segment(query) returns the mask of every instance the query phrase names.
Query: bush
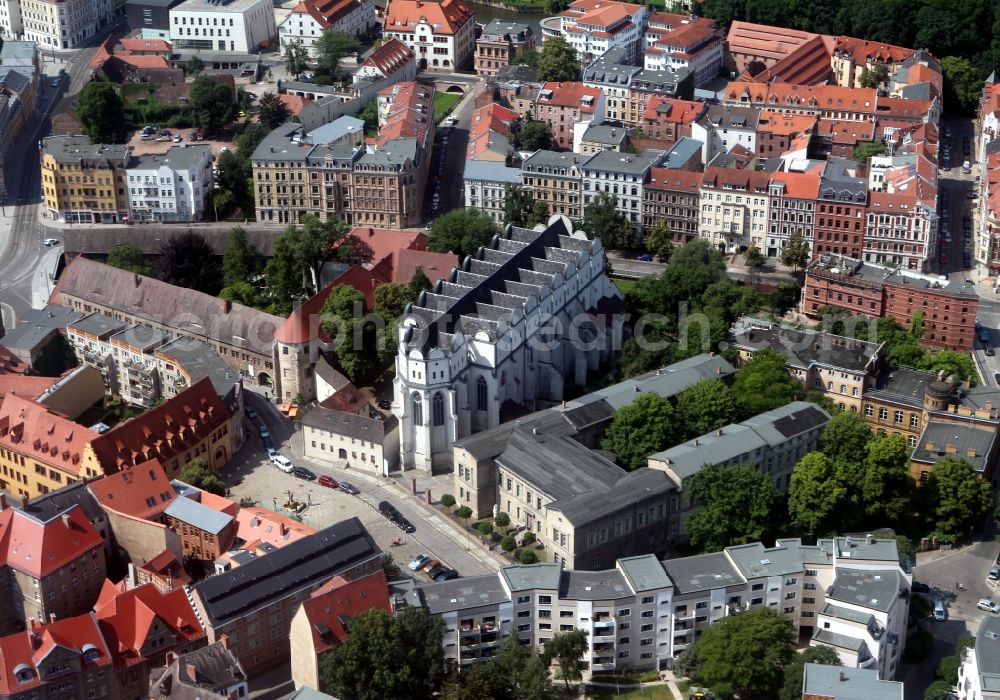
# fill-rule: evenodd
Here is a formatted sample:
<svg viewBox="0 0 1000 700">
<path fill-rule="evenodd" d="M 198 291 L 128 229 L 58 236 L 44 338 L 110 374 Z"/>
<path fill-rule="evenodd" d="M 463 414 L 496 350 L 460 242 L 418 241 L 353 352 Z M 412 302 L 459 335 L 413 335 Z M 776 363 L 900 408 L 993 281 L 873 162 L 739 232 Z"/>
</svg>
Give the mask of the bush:
<svg viewBox="0 0 1000 700">
<path fill-rule="evenodd" d="M 499 512 L 495 519 L 495 525 L 498 527 L 505 527 L 509 526 L 510 522 L 509 515 L 505 512 Z"/>
<path fill-rule="evenodd" d="M 468 519 L 472 514 L 472 509 L 467 506 L 462 506 L 456 511 L 456 515 L 460 518 L 464 519 Z"/>
<path fill-rule="evenodd" d="M 478 524 L 477 528 L 480 534 L 484 536 L 489 536 L 493 531 L 493 524 L 487 521 L 483 521 Z"/>
<path fill-rule="evenodd" d="M 442 506 L 446 508 L 452 508 L 456 504 L 456 500 L 453 495 L 449 494 L 444 494 L 440 500 Z"/>
<path fill-rule="evenodd" d="M 935 675 L 938 679 L 947 682 L 950 687 L 958 683 L 958 673 L 961 662 L 959 656 L 954 655 L 941 658 L 936 668 Z"/>
<path fill-rule="evenodd" d="M 528 545 L 533 543 L 537 540 L 534 532 L 528 531 L 522 535 L 522 545 Z"/>
<path fill-rule="evenodd" d="M 516 542 L 513 537 L 508 535 L 502 538 L 500 543 L 501 549 L 506 552 L 512 552 L 516 547 Z"/>
<path fill-rule="evenodd" d="M 538 556 L 534 550 L 527 549 L 520 551 L 519 559 L 520 563 L 525 565 L 538 563 L 539 559 Z"/>
<path fill-rule="evenodd" d="M 919 663 L 925 660 L 930 654 L 932 650 L 934 641 L 933 635 L 928 630 L 920 630 L 909 639 L 904 654 L 904 660 L 908 663 Z"/>
</svg>

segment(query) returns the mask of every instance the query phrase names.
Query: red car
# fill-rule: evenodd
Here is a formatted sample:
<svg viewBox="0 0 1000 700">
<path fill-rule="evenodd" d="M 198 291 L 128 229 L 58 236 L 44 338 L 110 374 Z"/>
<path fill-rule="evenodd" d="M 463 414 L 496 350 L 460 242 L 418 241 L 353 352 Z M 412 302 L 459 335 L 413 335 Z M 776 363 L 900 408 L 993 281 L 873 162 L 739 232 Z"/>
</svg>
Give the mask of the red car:
<svg viewBox="0 0 1000 700">
<path fill-rule="evenodd" d="M 320 475 L 318 478 L 317 483 L 326 487 L 337 489 L 338 487 L 338 482 L 330 476 L 326 475 Z"/>
</svg>

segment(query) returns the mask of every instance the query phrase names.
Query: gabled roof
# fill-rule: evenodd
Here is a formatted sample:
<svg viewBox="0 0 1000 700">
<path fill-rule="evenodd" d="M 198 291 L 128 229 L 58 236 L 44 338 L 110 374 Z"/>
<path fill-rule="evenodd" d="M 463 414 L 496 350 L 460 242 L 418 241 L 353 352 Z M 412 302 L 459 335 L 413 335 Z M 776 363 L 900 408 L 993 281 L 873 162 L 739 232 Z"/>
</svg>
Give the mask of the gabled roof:
<svg viewBox="0 0 1000 700">
<path fill-rule="evenodd" d="M 303 0 L 291 10 L 291 14 L 308 14 L 324 29 L 332 29 L 340 20 L 363 7 L 358 0 Z"/>
<path fill-rule="evenodd" d="M 597 102 L 602 94 L 600 88 L 588 86 L 581 82 L 545 82 L 537 100 L 537 104 L 573 108 L 577 108 L 583 113 L 594 113 Z"/>
<path fill-rule="evenodd" d="M 740 77 L 751 82 L 764 83 L 775 81 L 806 85 L 826 83 L 831 73 L 830 55 L 822 36 L 816 35 L 780 59 L 769 68 L 754 76 L 746 75 Z"/>
<path fill-rule="evenodd" d="M 817 123 L 817 118 L 813 115 L 781 112 L 770 110 L 761 110 L 757 127 L 758 133 L 762 132 L 788 136 L 797 135 L 815 130 Z"/>
<path fill-rule="evenodd" d="M 387 31 L 395 31 L 412 32 L 420 22 L 425 21 L 429 24 L 436 35 L 447 35 L 456 34 L 461 27 L 473 19 L 473 12 L 459 0 L 442 0 L 438 2 L 425 2 L 421 0 L 390 0 L 383 25 Z"/>
<path fill-rule="evenodd" d="M 745 54 L 765 60 L 777 61 L 788 55 L 808 41 L 819 36 L 813 33 L 792 29 L 739 21 L 733 21 L 727 37 L 727 45 L 731 53 Z"/>
<path fill-rule="evenodd" d="M 35 578 L 41 578 L 89 554 L 92 550 L 103 548 L 103 539 L 90 523 L 80 506 L 73 505 L 61 514 L 46 520 L 42 520 L 15 508 L 8 508 L 0 512 L 0 562 Z"/>
<path fill-rule="evenodd" d="M 377 70 L 384 76 L 389 77 L 410 61 L 415 59 L 414 51 L 394 37 L 389 39 L 360 64 L 362 68 L 372 68 Z"/>
<path fill-rule="evenodd" d="M 83 453 L 87 442 L 98 437 L 98 433 L 83 427 L 31 400 L 9 393 L 0 402 L 0 446 L 34 458 L 39 462 L 58 468 L 72 478 L 79 478 Z"/>
<path fill-rule="evenodd" d="M 255 549 L 262 544 L 266 544 L 279 548 L 303 538 L 317 533 L 314 528 L 262 507 L 240 508 L 236 516 L 237 526 L 237 538 L 243 541 L 242 549 Z"/>
<path fill-rule="evenodd" d="M 176 496 L 175 492 L 159 460 L 152 459 L 130 467 L 126 467 L 117 473 L 89 483 L 89 489 L 102 506 L 120 513 L 147 520 L 155 520 Z"/>
<path fill-rule="evenodd" d="M 681 124 L 691 123 L 698 119 L 706 111 L 706 103 L 654 95 L 649 98 L 643 113 L 643 119 L 670 122 Z"/>
<path fill-rule="evenodd" d="M 308 621 L 311 633 L 314 652 L 318 654 L 337 645 L 349 636 L 348 625 L 350 618 L 357 614 L 374 609 L 381 610 L 391 615 L 393 611 L 389 602 L 387 582 L 383 570 L 379 569 L 373 573 L 350 582 L 340 576 L 336 576 L 312 593 L 308 599 L 302 603 L 302 609 Z"/>
<path fill-rule="evenodd" d="M 0 694 L 6 697 L 25 692 L 41 685 L 38 669 L 48 654 L 57 646 L 79 654 L 91 656 L 90 667 L 95 668 L 111 667 L 112 661 L 111 653 L 103 637 L 94 613 L 87 614 L 62 619 L 43 625 L 36 623 L 32 628 L 0 639 Z M 16 676 L 21 672 L 30 679 L 25 682 L 19 681 Z"/>
<path fill-rule="evenodd" d="M 223 513 L 190 498 L 181 497 L 173 500 L 164 511 L 165 515 L 193 528 L 214 535 L 218 535 L 233 522 L 234 518 L 227 514 Z"/>
</svg>

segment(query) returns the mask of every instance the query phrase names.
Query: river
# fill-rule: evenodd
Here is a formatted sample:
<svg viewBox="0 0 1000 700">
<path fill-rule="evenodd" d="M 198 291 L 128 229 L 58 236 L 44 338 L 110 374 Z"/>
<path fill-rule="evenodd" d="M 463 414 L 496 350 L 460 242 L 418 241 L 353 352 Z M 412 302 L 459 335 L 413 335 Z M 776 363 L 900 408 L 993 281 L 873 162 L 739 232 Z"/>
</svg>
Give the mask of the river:
<svg viewBox="0 0 1000 700">
<path fill-rule="evenodd" d="M 468 2 L 475 15 L 475 22 L 484 26 L 497 19 L 527 24 L 533 29 L 537 41 L 541 41 L 541 34 L 540 21 L 549 15 L 545 13 L 514 11 L 473 2 Z"/>
</svg>

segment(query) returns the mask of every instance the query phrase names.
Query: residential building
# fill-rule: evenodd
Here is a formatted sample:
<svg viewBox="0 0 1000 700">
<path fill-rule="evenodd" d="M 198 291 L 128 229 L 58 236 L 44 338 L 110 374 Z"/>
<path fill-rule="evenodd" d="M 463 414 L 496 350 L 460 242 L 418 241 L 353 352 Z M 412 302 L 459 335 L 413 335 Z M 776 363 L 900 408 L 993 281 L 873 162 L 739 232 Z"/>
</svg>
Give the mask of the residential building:
<svg viewBox="0 0 1000 700">
<path fill-rule="evenodd" d="M 136 466 L 154 458 L 160 460 L 169 477 L 175 478 L 187 463 L 197 456 L 203 458 L 211 471 L 217 471 L 227 464 L 234 452 L 232 423 L 243 420 L 242 414 L 233 415 L 219 397 L 207 376 L 172 398 L 129 421 L 120 424 L 113 429 L 90 439 L 83 457 L 84 468 L 96 473 L 102 470 L 113 472 L 129 466 Z"/>
<path fill-rule="evenodd" d="M 639 127 L 643 134 L 642 138 L 653 140 L 657 146 L 665 148 L 684 137 L 692 137 L 692 126 L 705 112 L 707 105 L 702 102 L 654 96 L 647 101 L 645 110 L 642 115 L 642 121 Z"/>
<path fill-rule="evenodd" d="M 228 637 L 231 653 L 251 675 L 257 675 L 289 659 L 288 639 L 293 618 L 300 605 L 317 589 L 336 576 L 352 581 L 380 570 L 381 551 L 357 518 L 350 518 L 264 554 L 249 557 L 246 563 L 223 573 L 203 580 L 190 588 L 189 596 L 207 633 L 209 644 Z"/>
<path fill-rule="evenodd" d="M 180 287 L 81 257 L 74 259 L 61 274 L 49 301 L 79 313 L 99 312 L 132 325 L 145 325 L 167 334 L 171 338 L 190 338 L 206 343 L 234 372 L 280 392 L 280 373 L 275 370 L 276 359 L 273 348 L 273 333 L 283 324 L 283 319 L 193 290 Z"/>
<path fill-rule="evenodd" d="M 924 272 L 929 260 L 933 259 L 938 244 L 938 215 L 933 204 L 929 206 L 918 199 L 915 193 L 890 193 L 870 190 L 864 239 L 864 258 L 866 262 Z"/>
<path fill-rule="evenodd" d="M 770 177 L 768 173 L 747 168 L 727 167 L 732 165 L 725 155 L 721 155 L 707 166 L 701 182 L 700 199 L 701 217 L 698 225 L 699 235 L 727 253 L 737 252 L 753 243 L 761 250 L 765 251 L 769 205 L 768 188 Z"/>
<path fill-rule="evenodd" d="M 961 654 L 957 687 L 957 696 L 959 700 L 983 700 L 997 697 L 996 685 L 1000 677 L 1000 618 L 988 616 L 982 620 L 976 634 L 975 644 L 964 649 Z"/>
<path fill-rule="evenodd" d="M 0 638 L 0 653 L 5 661 L 0 667 L 0 694 L 18 700 L 27 700 L 32 697 L 53 698 L 57 696 L 82 700 L 89 697 L 115 697 L 116 683 L 111 651 L 102 634 L 95 616 L 90 612 L 45 624 L 33 619 L 22 631 Z"/>
<path fill-rule="evenodd" d="M 42 139 L 41 158 L 42 186 L 46 208 L 50 216 L 63 219 L 67 223 L 119 223 L 127 220 L 128 208 L 127 167 L 132 159 L 127 145 L 93 144 L 88 136 L 53 136 Z"/>
<path fill-rule="evenodd" d="M 184 556 L 203 561 L 214 561 L 231 548 L 237 531 L 236 519 L 232 514 L 207 506 L 192 498 L 180 497 L 172 500 L 163 512 L 165 524 L 181 536 L 181 545 Z M 236 512 L 235 503 L 231 511 Z"/>
<path fill-rule="evenodd" d="M 640 155 L 625 154 L 609 150 L 604 150 L 587 159 L 581 166 L 583 190 L 583 205 L 584 209 L 601 193 L 607 194 L 616 200 L 620 210 L 635 229 L 641 229 L 643 209 L 643 187 L 649 176 L 651 169 L 662 161 L 663 152 L 649 151 Z"/>
<path fill-rule="evenodd" d="M 83 363 L 96 368 L 101 372 L 110 393 L 114 394 L 119 393 L 120 386 L 117 369 L 112 360 L 111 353 L 110 337 L 124 331 L 128 327 L 126 323 L 96 311 L 66 325 L 65 334 L 68 342 L 75 354 Z"/>
<path fill-rule="evenodd" d="M 0 513 L 0 537 L 3 566 L 0 570 L 0 594 L 4 602 L 0 623 L 0 629 L 8 633 L 24 628 L 30 620 L 40 621 L 86 614 L 97 599 L 107 574 L 103 541 L 79 506 L 72 505 L 60 513 L 44 520 L 17 508 L 5 507 Z"/>
<path fill-rule="evenodd" d="M 703 175 L 700 171 L 654 167 L 650 169 L 649 179 L 643 187 L 642 227 L 647 233 L 661 222 L 672 232 L 674 242 L 681 245 L 698 237 L 698 227 L 700 203 L 700 191 Z"/>
<path fill-rule="evenodd" d="M 356 615 L 375 609 L 391 615 L 393 611 L 389 602 L 387 581 L 381 569 L 349 581 L 340 576 L 336 576 L 312 593 L 299 607 L 295 613 L 290 626 L 289 643 L 291 651 L 291 675 L 296 688 L 317 688 L 320 684 L 319 667 L 322 656 L 349 637 L 349 620 Z"/>
<path fill-rule="evenodd" d="M 990 278 L 996 278 L 1000 270 L 1000 167 L 1000 154 L 990 153 L 986 156 L 984 174 L 981 178 L 979 206 L 973 210 L 975 218 L 974 229 L 974 256 L 978 269 L 984 271 Z"/>
<path fill-rule="evenodd" d="M 192 651 L 180 653 L 168 652 L 165 657 L 166 667 L 154 671 L 149 679 L 148 696 L 151 700 L 240 700 L 249 697 L 247 677 L 239 661 L 231 654 L 225 640 Z"/>
<path fill-rule="evenodd" d="M 69 49 L 76 48 L 112 24 L 114 7 L 109 0 L 94 2 L 87 0 L 72 0 L 68 2 L 55 2 L 48 0 L 19 0 L 19 10 L 24 40 L 34 42 L 48 50 Z M 9 10 L 12 19 L 16 10 L 12 6 Z"/>
<path fill-rule="evenodd" d="M 117 370 L 116 391 L 126 402 L 148 408 L 160 397 L 163 384 L 154 359 L 153 351 L 162 346 L 167 339 L 165 332 L 140 324 L 114 335 L 110 338 L 111 352 L 113 363 Z M 208 350 L 215 358 L 219 357 Z"/>
<path fill-rule="evenodd" d="M 279 548 L 315 534 L 316 529 L 291 518 L 261 507 L 241 507 L 236 514 L 238 528 L 236 537 L 243 542 L 242 549 L 252 552 L 272 548 Z"/>
<path fill-rule="evenodd" d="M 129 29 L 143 38 L 164 40 L 170 37 L 170 28 L 169 11 L 183 0 L 126 0 L 125 7 Z"/>
<path fill-rule="evenodd" d="M 873 669 L 853 668 L 847 671 L 839 667 L 815 663 L 806 663 L 804 667 L 802 695 L 802 700 L 904 700 L 904 687 L 902 681 L 880 680 L 878 671 Z"/>
<path fill-rule="evenodd" d="M 578 154 L 543 150 L 539 150 L 524 160 L 521 167 L 521 188 L 534 199 L 544 201 L 551 215 L 562 215 L 576 221 L 582 220 L 583 208 L 581 193 L 581 165 L 586 159 Z"/>
<path fill-rule="evenodd" d="M 380 47 L 373 52 L 359 66 L 353 77 L 355 83 L 362 81 L 377 82 L 383 80 L 394 80 L 398 82 L 410 82 L 416 79 L 417 66 L 416 55 L 412 49 L 395 38 L 387 38 Z"/>
<path fill-rule="evenodd" d="M 278 37 L 273 6 L 266 0 L 232 0 L 225 4 L 216 3 L 211 0 L 185 0 L 169 10 L 170 26 L 170 40 L 175 49 L 192 49 L 223 52 L 254 53 L 267 46 Z"/>
<path fill-rule="evenodd" d="M 106 472 L 104 466 L 88 464 L 85 455 L 89 441 L 97 437 L 97 433 L 73 422 L 40 404 L 10 393 L 0 403 L 0 463 L 0 489 L 17 495 L 22 498 L 29 498 L 43 494 L 79 480 L 96 477 Z"/>
<path fill-rule="evenodd" d="M 20 0 L 12 0 L 0 6 L 0 35 L 6 39 L 10 40 L 23 35 L 23 25 L 20 4 Z"/>
<path fill-rule="evenodd" d="M 6 333 L 1 340 L 3 347 L 20 362 L 37 372 L 44 371 L 49 374 L 57 373 L 66 368 L 57 363 L 54 367 L 50 358 L 54 355 L 58 357 L 64 355 L 64 348 L 58 347 L 62 342 L 62 335 L 59 331 L 70 321 L 79 319 L 83 314 L 57 305 L 47 304 L 42 309 L 32 309 L 16 317 L 17 325 L 6 329 Z"/>
<path fill-rule="evenodd" d="M 631 64 L 626 48 L 611 48 L 593 62 L 584 68 L 582 76 L 583 83 L 589 87 L 600 89 L 606 97 L 606 118 L 615 121 L 621 121 L 627 128 L 635 128 L 641 125 L 644 113 L 650 100 L 668 97 L 689 99 L 693 97 L 694 81 L 692 72 L 687 68 L 667 68 L 659 70 L 645 69 Z"/>
<path fill-rule="evenodd" d="M 783 153 L 791 149 L 795 140 L 802 135 L 812 134 L 816 129 L 818 121 L 814 116 L 805 114 L 792 114 L 769 110 L 760 110 L 758 114 L 756 144 L 756 156 L 763 158 L 779 157 Z"/>
<path fill-rule="evenodd" d="M 877 67 L 884 66 L 888 72 L 889 82 L 895 75 L 901 66 L 917 52 L 913 49 L 905 48 L 889 44 L 844 36 L 838 36 L 832 49 L 831 64 L 833 72 L 832 82 L 845 87 L 858 87 L 865 72 L 873 72 Z"/>
<path fill-rule="evenodd" d="M 370 417 L 367 402 L 362 407 L 363 415 L 342 410 L 336 410 L 320 405 L 310 408 L 301 419 L 304 441 L 304 453 L 308 458 L 324 461 L 338 461 L 346 466 L 386 476 L 399 465 L 399 435 L 397 421 L 393 415 L 386 420 L 381 417 Z"/>
<path fill-rule="evenodd" d="M 810 264 L 807 270 L 802 311 L 813 316 L 824 307 L 833 306 L 871 317 L 891 317 L 906 328 L 914 323 L 914 315 L 919 312 L 924 330 L 921 342 L 932 347 L 943 347 L 966 351 L 973 349 L 978 301 L 976 290 L 968 283 L 942 280 L 936 275 L 924 275 L 913 271 L 867 264 L 853 258 L 829 255 Z"/>
<path fill-rule="evenodd" d="M 379 92 L 379 131 L 374 144 L 355 163 L 349 179 L 350 207 L 347 219 L 353 225 L 399 229 L 419 226 L 422 222 L 422 207 L 425 189 L 429 176 L 435 129 L 433 119 L 434 88 L 412 82 L 396 84 Z"/>
<path fill-rule="evenodd" d="M 535 118 L 549 124 L 554 144 L 562 150 L 572 150 L 574 138 L 574 130 L 577 124 L 602 123 L 605 117 L 605 101 L 603 92 L 598 88 L 588 86 L 580 82 L 545 82 L 539 94 L 535 106 Z"/>
<path fill-rule="evenodd" d="M 504 224 L 506 191 L 510 187 L 519 187 L 521 182 L 521 168 L 508 167 L 502 162 L 495 162 L 480 160 L 468 160 L 465 165 L 464 174 L 464 195 L 466 208 L 480 209 L 498 224 Z"/>
<path fill-rule="evenodd" d="M 733 346 L 738 352 L 741 364 L 749 360 L 757 350 L 768 348 L 786 357 L 786 365 L 791 376 L 800 382 L 807 391 L 818 391 L 834 401 L 842 410 L 861 411 L 862 397 L 865 389 L 874 386 L 876 379 L 882 371 L 885 358 L 884 349 L 881 344 L 836 335 L 811 329 L 796 329 L 753 319 L 741 319 L 734 330 Z"/>
<path fill-rule="evenodd" d="M 720 357 L 703 354 L 584 395 L 577 399 L 541 410 L 456 441 L 453 447 L 453 461 L 456 466 L 453 493 L 460 504 L 471 508 L 475 519 L 490 517 L 495 507 L 502 510 L 504 493 L 498 471 L 497 458 L 507 450 L 513 431 L 517 428 L 552 437 L 571 437 L 579 443 L 592 449 L 599 449 L 604 433 L 618 409 L 633 402 L 640 392 L 649 391 L 669 400 L 700 380 L 708 378 L 726 379 L 736 370 Z M 555 463 L 570 466 L 573 462 L 561 458 Z M 552 488 L 574 488 L 569 485 L 556 485 Z M 531 508 L 536 511 L 541 510 L 536 501 Z M 527 509 L 526 493 L 522 499 Z"/>
<path fill-rule="evenodd" d="M 113 536 L 104 510 L 89 488 L 89 484 L 104 480 L 102 479 L 76 481 L 61 488 L 30 499 L 19 499 L 8 493 L 4 497 L 11 505 L 43 522 L 60 515 L 73 506 L 80 508 L 85 517 L 103 541 L 105 558 L 110 562 L 113 558 Z"/>
<path fill-rule="evenodd" d="M 419 69 L 437 69 L 450 71 L 468 66 L 472 61 L 475 45 L 475 25 L 472 11 L 460 0 L 443 0 L 439 2 L 424 2 L 420 0 L 389 0 L 382 29 L 386 38 L 394 37 L 413 50 L 416 55 Z"/>
<path fill-rule="evenodd" d="M 719 153 L 729 153 L 737 144 L 753 154 L 758 152 L 757 143 L 757 136 L 760 118 L 760 109 L 737 107 L 715 104 L 710 104 L 701 116 L 691 124 L 689 136 L 704 144 L 703 161 L 708 165 Z"/>
<path fill-rule="evenodd" d="M 8 38 L 0 47 L 0 192 L 4 186 L 3 167 L 11 153 L 12 148 L 26 136 L 28 127 L 34 123 L 40 72 L 40 60 L 37 45 L 29 41 L 14 41 L 10 38 L 21 34 L 19 6 L 17 2 L 0 3 L 0 35 Z"/>
<path fill-rule="evenodd" d="M 132 221 L 137 223 L 148 222 L 199 222 L 205 214 L 206 201 L 213 187 L 212 168 L 213 159 L 210 145 L 184 145 L 171 147 L 164 155 L 148 154 L 135 158 L 126 170 L 129 192 L 129 205 Z"/>
<path fill-rule="evenodd" d="M 818 85 L 828 83 L 831 74 L 830 53 L 825 37 L 814 35 L 797 49 L 767 68 L 760 70 L 761 64 L 754 61 L 740 77 L 741 81 L 760 84 L 776 81 L 797 85 Z"/>
<path fill-rule="evenodd" d="M 502 163 L 511 166 L 517 158 L 514 148 L 518 130 L 519 115 L 515 111 L 494 102 L 474 110 L 470 122 L 469 142 L 466 155 L 468 160 L 482 160 Z"/>
<path fill-rule="evenodd" d="M 831 157 L 820 179 L 820 186 L 815 208 L 816 212 L 813 247 L 813 256 L 829 254 L 860 258 L 864 244 L 868 191 L 866 178 L 860 176 L 860 168 L 857 163 Z"/>
<path fill-rule="evenodd" d="M 656 12 L 649 19 L 644 39 L 645 43 L 643 58 L 645 68 L 651 70 L 676 69 L 687 68 L 693 73 L 696 87 L 702 87 L 719 76 L 724 64 L 725 39 L 716 23 L 708 18 L 662 12 Z"/>
<path fill-rule="evenodd" d="M 739 423 L 729 425 L 649 456 L 649 468 L 663 471 L 670 478 L 680 495 L 678 506 L 670 510 L 669 536 L 673 540 L 684 541 L 688 539 L 686 521 L 697 508 L 691 501 L 686 488 L 692 478 L 706 466 L 724 466 L 749 465 L 774 480 L 776 489 L 787 493 L 794 467 L 802 457 L 818 448 L 820 435 L 830 419 L 830 414 L 815 404 L 801 401 L 795 401 L 779 408 L 758 415 Z"/>
<path fill-rule="evenodd" d="M 599 242 L 572 231 L 568 219 L 553 218 L 543 231 L 508 226 L 503 234 L 462 262 L 446 281 L 442 280 L 410 305 L 407 321 L 400 327 L 392 412 L 400 421 L 401 468 L 429 472 L 451 468 L 451 443 L 475 432 L 494 427 L 501 422 L 501 407 L 508 402 L 531 409 L 541 402 L 561 401 L 566 383 L 586 386 L 587 376 L 616 353 L 621 331 L 621 295 L 605 273 L 605 253 Z M 579 313 L 599 314 L 604 318 L 588 348 L 573 347 L 567 339 L 550 343 L 540 351 L 527 342 L 546 326 L 535 324 L 540 315 L 572 319 Z M 507 343 L 511 332 L 523 340 L 517 344 Z"/>
<path fill-rule="evenodd" d="M 820 184 L 820 175 L 816 172 L 786 172 L 780 171 L 771 174 L 768 187 L 769 197 L 769 226 L 767 244 L 762 250 L 768 257 L 779 257 L 791 236 L 797 234 L 801 236 L 811 250 L 815 233 L 815 213 Z"/>
<path fill-rule="evenodd" d="M 535 102 L 543 84 L 537 81 L 537 69 L 524 65 L 510 65 L 500 69 L 497 76 L 489 82 L 489 87 L 495 86 L 496 98 L 501 104 L 513 110 L 523 119 L 532 118 L 534 114 Z"/>
<path fill-rule="evenodd" d="M 561 23 L 560 31 L 562 37 L 575 50 L 582 65 L 588 64 L 611 49 L 623 48 L 626 61 L 636 63 L 642 49 L 642 37 L 647 21 L 648 10 L 644 5 L 613 1 L 587 0 L 573 0 L 560 15 Z"/>
<path fill-rule="evenodd" d="M 502 567 L 497 574 L 440 583 L 393 582 L 389 593 L 395 610 L 419 606 L 445 622 L 444 658 L 462 668 L 492 657 L 499 641 L 510 635 L 538 649 L 557 632 L 586 630 L 589 644 L 582 659 L 592 671 L 666 668 L 694 642 L 700 632 L 728 616 L 744 610 L 773 609 L 788 617 L 796 629 L 811 635 L 810 646 L 852 644 L 855 652 L 838 671 L 853 675 L 857 666 L 874 669 L 881 678 L 895 675 L 905 641 L 911 575 L 901 566 L 894 541 L 869 536 L 822 539 L 815 545 L 804 545 L 797 539 L 778 540 L 774 548 L 755 543 L 727 548 L 721 552 L 659 561 L 652 555 L 620 558 L 613 568 L 600 571 L 570 571 L 554 563 Z"/>
<path fill-rule="evenodd" d="M 307 50 L 311 58 L 317 57 L 316 42 L 325 30 L 346 35 L 352 37 L 361 37 L 368 34 L 376 25 L 375 0 L 302 0 L 291 11 L 278 27 L 280 47 L 283 52 L 293 43 L 297 43 Z"/>
<path fill-rule="evenodd" d="M 512 22 L 500 19 L 495 19 L 485 26 L 476 42 L 474 66 L 476 74 L 483 77 L 495 77 L 502 67 L 510 65 L 521 55 L 533 48 L 535 40 L 534 32 L 530 25 Z"/>
</svg>

